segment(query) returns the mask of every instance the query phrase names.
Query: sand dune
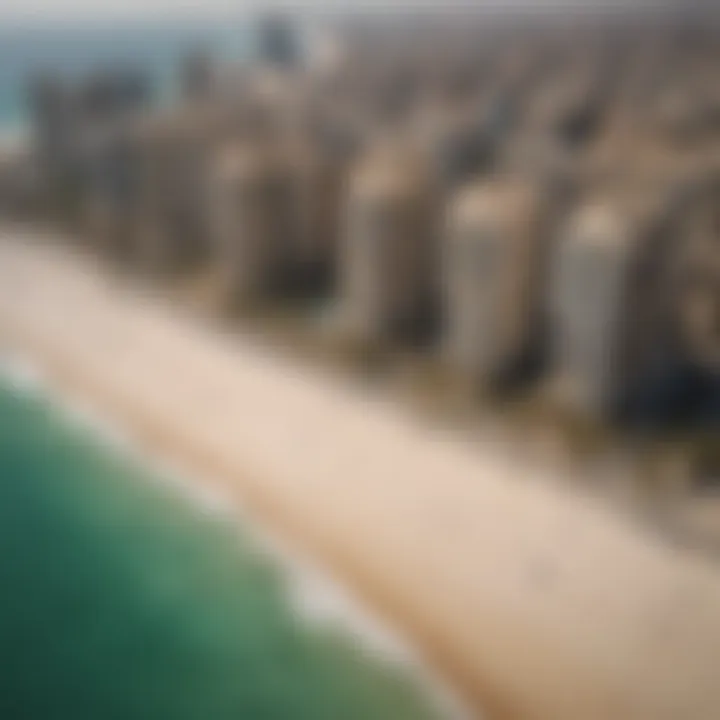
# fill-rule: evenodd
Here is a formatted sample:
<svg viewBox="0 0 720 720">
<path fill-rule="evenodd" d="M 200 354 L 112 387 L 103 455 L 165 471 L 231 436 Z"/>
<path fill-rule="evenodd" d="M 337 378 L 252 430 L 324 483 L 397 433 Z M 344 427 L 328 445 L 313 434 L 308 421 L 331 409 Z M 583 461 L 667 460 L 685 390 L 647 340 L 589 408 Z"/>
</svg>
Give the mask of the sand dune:
<svg viewBox="0 0 720 720">
<path fill-rule="evenodd" d="M 247 338 L 224 335 L 159 299 L 150 299 L 111 280 L 89 260 L 11 229 L 0 231 L 0 330 L 3 344 L 32 356 L 73 394 L 90 398 L 108 414 L 140 433 L 151 446 L 180 460 L 232 492 L 259 517 L 311 553 L 415 641 L 433 663 L 476 704 L 490 709 L 490 716 L 551 720 L 708 720 L 720 716 L 720 574 L 711 564 L 667 546 L 627 521 L 577 495 L 488 442 L 473 445 L 407 415 L 388 400 L 374 398 L 352 384 L 302 367 Z"/>
</svg>

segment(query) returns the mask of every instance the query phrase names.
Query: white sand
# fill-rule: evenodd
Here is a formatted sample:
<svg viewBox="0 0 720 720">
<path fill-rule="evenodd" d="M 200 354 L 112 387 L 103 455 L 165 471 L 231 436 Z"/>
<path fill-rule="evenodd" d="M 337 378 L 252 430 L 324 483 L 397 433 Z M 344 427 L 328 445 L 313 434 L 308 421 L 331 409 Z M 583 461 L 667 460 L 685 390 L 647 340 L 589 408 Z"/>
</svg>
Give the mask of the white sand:
<svg viewBox="0 0 720 720">
<path fill-rule="evenodd" d="M 224 337 L 182 313 L 114 286 L 90 262 L 59 248 L 40 246 L 14 230 L 0 231 L 0 330 L 3 343 L 32 357 L 77 395 L 85 395 L 110 415 L 135 428 L 150 444 L 209 477 L 223 477 L 224 490 L 235 494 L 251 512 L 310 552 L 413 639 L 461 690 L 497 716 L 554 720 L 664 719 L 709 720 L 720 716 L 720 572 L 710 564 L 669 547 L 642 531 L 507 455 L 489 442 L 473 446 L 407 416 L 391 403 L 365 397 L 358 388 L 296 365 L 241 338 Z"/>
</svg>

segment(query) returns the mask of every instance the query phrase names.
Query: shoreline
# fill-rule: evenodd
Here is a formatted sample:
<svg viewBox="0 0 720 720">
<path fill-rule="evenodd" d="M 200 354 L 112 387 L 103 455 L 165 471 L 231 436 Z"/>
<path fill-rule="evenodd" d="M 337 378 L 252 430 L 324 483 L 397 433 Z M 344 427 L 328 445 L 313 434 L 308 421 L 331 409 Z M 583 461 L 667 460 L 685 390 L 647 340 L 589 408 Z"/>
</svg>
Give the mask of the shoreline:
<svg viewBox="0 0 720 720">
<path fill-rule="evenodd" d="M 471 718 L 501 720 L 505 715 L 488 714 L 475 703 L 471 706 L 439 669 L 433 666 L 405 633 L 401 632 L 348 584 L 311 556 L 266 517 L 255 515 L 235 486 L 220 474 L 206 469 L 213 464 L 194 461 L 181 453 L 168 452 L 164 442 L 158 444 L 152 440 L 157 434 L 148 428 L 143 432 L 110 411 L 99 410 L 91 392 L 86 393 L 60 365 L 52 363 L 41 368 L 30 353 L 17 364 L 31 369 L 32 380 L 28 384 L 38 386 L 51 403 L 72 422 L 81 425 L 115 451 L 147 468 L 153 481 L 167 487 L 190 504 L 199 512 L 206 512 L 245 530 L 248 537 L 282 572 L 287 584 L 288 601 L 301 622 L 324 624 L 324 610 L 306 615 L 297 607 L 296 602 L 303 602 L 294 595 L 301 583 L 307 587 L 320 585 L 324 591 L 329 591 L 335 610 L 326 617 L 341 632 L 348 634 L 363 648 L 384 651 L 380 662 L 404 668 L 417 683 L 419 691 L 430 699 L 430 706 L 446 712 L 447 720 L 467 720 Z M 2 352 L 0 347 L 0 373 L 12 377 L 3 369 Z"/>
<path fill-rule="evenodd" d="M 473 452 L 441 434 L 393 413 L 390 407 L 359 398 L 300 370 L 289 372 L 281 360 L 236 341 L 234 352 L 180 316 L 166 317 L 156 305 L 108 289 L 96 269 L 62 250 L 0 238 L 0 268 L 8 274 L 0 286 L 0 326 L 11 345 L 48 369 L 51 380 L 87 396 L 109 417 L 129 427 L 159 454 L 171 454 L 192 469 L 191 477 L 221 479 L 261 523 L 276 529 L 348 587 L 415 644 L 439 672 L 490 717 L 582 720 L 677 718 L 705 720 L 720 711 L 720 692 L 713 669 L 720 658 L 720 579 L 715 567 L 675 550 L 564 489 L 550 486 L 539 470 L 508 465 L 488 446 Z"/>
<path fill-rule="evenodd" d="M 80 428 L 109 451 L 148 471 L 148 480 L 179 498 L 196 512 L 228 525 L 234 531 L 242 531 L 246 540 L 281 573 L 287 602 L 298 622 L 313 627 L 327 628 L 350 639 L 362 649 L 381 653 L 375 661 L 390 668 L 395 667 L 405 671 L 421 695 L 448 720 L 467 720 L 475 716 L 466 704 L 429 665 L 412 644 L 376 615 L 359 598 L 311 559 L 251 515 L 239 498 L 228 491 L 227 484 L 216 478 L 198 476 L 172 458 L 155 452 L 132 427 L 113 420 L 92 404 L 90 397 L 81 398 L 59 382 L 55 382 L 28 357 L 4 357 L 0 347 L 0 379 L 5 378 L 12 390 L 24 394 L 41 396 L 67 422 Z"/>
</svg>

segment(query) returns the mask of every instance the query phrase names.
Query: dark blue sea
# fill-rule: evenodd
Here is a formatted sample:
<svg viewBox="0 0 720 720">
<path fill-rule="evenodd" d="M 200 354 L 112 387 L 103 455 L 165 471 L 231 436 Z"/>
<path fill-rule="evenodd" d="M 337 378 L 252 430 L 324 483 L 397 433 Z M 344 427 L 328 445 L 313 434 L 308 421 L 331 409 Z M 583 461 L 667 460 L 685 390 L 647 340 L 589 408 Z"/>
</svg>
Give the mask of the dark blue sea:
<svg viewBox="0 0 720 720">
<path fill-rule="evenodd" d="M 0 19 L 0 131 L 17 131 L 24 127 L 28 119 L 26 85 L 33 74 L 49 70 L 66 77 L 77 77 L 102 67 L 121 66 L 139 70 L 146 73 L 160 101 L 171 100 L 175 89 L 178 62 L 188 50 L 201 48 L 219 59 L 242 60 L 253 52 L 253 35 L 247 22 L 238 18 L 221 22 L 196 20 L 168 21 L 120 21 L 103 24 L 50 24 L 4 25 Z"/>
</svg>

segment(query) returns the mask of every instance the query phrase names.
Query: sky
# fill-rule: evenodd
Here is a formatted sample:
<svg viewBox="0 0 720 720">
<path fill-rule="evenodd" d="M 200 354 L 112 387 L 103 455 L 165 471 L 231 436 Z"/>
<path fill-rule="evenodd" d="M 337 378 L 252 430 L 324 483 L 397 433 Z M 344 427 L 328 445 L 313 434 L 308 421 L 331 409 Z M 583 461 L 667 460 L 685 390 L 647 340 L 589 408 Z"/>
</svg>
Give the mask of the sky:
<svg viewBox="0 0 720 720">
<path fill-rule="evenodd" d="M 0 0 L 0 23 L 15 18 L 32 21 L 71 20 L 82 18 L 140 17 L 151 15 L 220 15 L 235 14 L 275 5 L 338 9 L 357 6 L 383 6 L 409 4 L 400 0 L 269 0 L 187 0 Z M 616 5 L 652 1 L 648 0 L 460 0 L 465 4 L 491 7 L 556 6 L 562 3 L 575 6 L 582 5 L 612 4 Z M 446 5 L 445 0 L 410 0 L 411 4 L 438 7 Z"/>
<path fill-rule="evenodd" d="M 394 6 L 429 7 L 435 9 L 456 6 L 494 9 L 551 8 L 604 6 L 616 9 L 625 7 L 655 5 L 685 7 L 689 5 L 712 7 L 720 7 L 720 0 L 0 0 L 0 32 L 18 20 L 23 24 L 67 22 L 73 23 L 78 20 L 110 20 L 114 18 L 181 17 L 217 17 L 238 16 L 245 12 L 256 14 L 260 10 L 276 7 L 302 8 L 339 11 L 355 8 L 380 8 Z"/>
<path fill-rule="evenodd" d="M 29 20 L 45 21 L 50 19 L 65 20 L 81 18 L 96 18 L 120 16 L 125 17 L 170 13 L 198 13 L 211 12 L 219 14 L 250 6 L 249 0 L 0 0 L 0 20 L 19 18 Z"/>
</svg>

